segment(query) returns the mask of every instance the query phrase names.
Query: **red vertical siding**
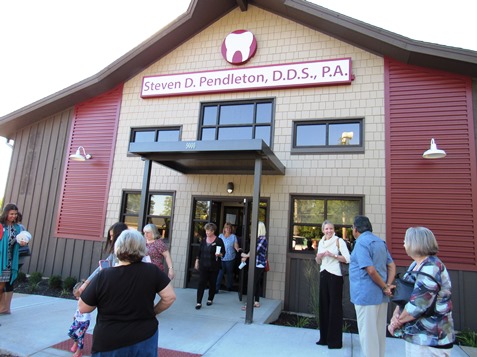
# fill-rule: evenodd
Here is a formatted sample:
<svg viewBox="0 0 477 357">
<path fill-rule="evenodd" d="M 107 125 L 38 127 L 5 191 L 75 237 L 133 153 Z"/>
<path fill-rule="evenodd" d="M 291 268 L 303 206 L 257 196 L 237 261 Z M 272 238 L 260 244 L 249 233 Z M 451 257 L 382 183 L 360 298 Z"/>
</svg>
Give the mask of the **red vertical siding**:
<svg viewBox="0 0 477 357">
<path fill-rule="evenodd" d="M 60 238 L 76 238 L 90 240 L 101 240 L 104 233 L 105 215 L 107 204 L 118 120 L 119 116 L 122 93 L 122 85 L 120 87 L 94 99 L 76 106 L 71 133 L 63 184 L 59 207 L 56 235 Z M 74 154 L 79 146 L 83 146 L 87 154 L 91 154 L 93 158 L 83 162 L 72 161 L 68 159 L 70 154 Z"/>
<path fill-rule="evenodd" d="M 472 103 L 471 79 L 469 78 L 407 65 L 387 59 L 385 63 L 386 101 L 386 139 L 387 239 L 391 252 L 398 265 L 408 265 L 410 261 L 403 247 L 404 231 L 411 226 L 426 226 L 435 233 L 440 248 L 439 255 L 449 269 L 476 270 L 476 240 L 475 231 L 477 214 L 476 201 L 476 166 Z M 445 150 L 447 154 L 446 158 L 430 160 L 422 158 L 423 152 L 429 149 L 431 138 L 435 138 L 438 148 Z"/>
</svg>

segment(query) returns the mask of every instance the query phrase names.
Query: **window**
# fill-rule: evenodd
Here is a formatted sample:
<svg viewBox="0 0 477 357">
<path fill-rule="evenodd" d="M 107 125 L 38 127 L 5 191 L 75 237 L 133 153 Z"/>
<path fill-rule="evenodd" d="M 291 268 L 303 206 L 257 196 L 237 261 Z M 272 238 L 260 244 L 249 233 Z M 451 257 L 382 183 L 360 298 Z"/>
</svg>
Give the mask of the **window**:
<svg viewBox="0 0 477 357">
<path fill-rule="evenodd" d="M 328 153 L 337 152 L 335 153 L 349 152 L 353 153 L 360 152 L 364 152 L 363 137 L 363 119 L 342 119 L 340 120 L 299 121 L 293 123 L 293 142 L 292 153 Z"/>
<path fill-rule="evenodd" d="M 271 146 L 272 138 L 273 106 L 273 100 L 258 100 L 254 101 L 227 103 L 211 103 L 203 104 L 201 110 L 201 116 L 199 132 L 199 140 L 205 141 L 210 140 L 256 139 L 261 139 L 269 146 Z"/>
<path fill-rule="evenodd" d="M 164 239 L 168 242 L 170 237 L 173 206 L 174 197 L 173 193 L 155 192 L 150 192 L 147 202 L 146 213 L 146 219 L 147 223 L 152 223 L 156 225 L 163 239 Z M 121 214 L 120 221 L 126 223 L 130 229 L 137 229 L 139 214 L 141 193 L 138 191 L 123 192 Z"/>
<path fill-rule="evenodd" d="M 181 132 L 179 127 L 162 127 L 158 128 L 132 128 L 131 131 L 130 142 L 162 142 L 179 141 Z"/>
<path fill-rule="evenodd" d="M 298 251 L 303 252 L 312 251 L 316 251 L 318 243 L 322 236 L 321 228 L 322 224 L 325 220 L 331 221 L 335 226 L 336 235 L 352 243 L 354 239 L 352 235 L 352 226 L 355 215 L 361 215 L 363 211 L 363 198 L 354 196 L 352 197 L 332 197 L 310 196 L 294 196 L 291 200 L 291 230 L 289 234 L 289 249 L 294 252 Z"/>
</svg>

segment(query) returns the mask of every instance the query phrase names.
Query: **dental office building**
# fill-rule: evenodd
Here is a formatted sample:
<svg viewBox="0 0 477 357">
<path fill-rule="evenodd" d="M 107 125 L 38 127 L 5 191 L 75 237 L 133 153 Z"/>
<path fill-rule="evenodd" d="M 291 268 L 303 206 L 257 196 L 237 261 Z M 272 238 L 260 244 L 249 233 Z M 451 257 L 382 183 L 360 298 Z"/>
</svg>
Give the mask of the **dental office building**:
<svg viewBox="0 0 477 357">
<path fill-rule="evenodd" d="M 196 288 L 197 275 L 192 266 L 204 225 L 214 221 L 220 229 L 228 220 L 245 245 L 258 221 L 264 221 L 268 230 L 270 271 L 266 275 L 264 297 L 282 301 L 284 311 L 310 312 L 309 284 L 318 284 L 318 274 L 311 281 L 306 272 L 312 262 L 325 218 L 335 223 L 337 234 L 350 240 L 353 217 L 358 214 L 369 216 L 376 234 L 385 240 L 400 272 L 411 263 L 401 243 L 409 226 L 426 226 L 435 233 L 440 247 L 439 255 L 452 275 L 455 328 L 477 330 L 477 312 L 473 307 L 477 295 L 476 198 L 476 102 L 477 52 L 412 40 L 301 0 L 193 0 L 187 13 L 94 76 L 0 118 L 0 134 L 15 142 L 4 202 L 15 202 L 23 214 L 23 222 L 34 238 L 31 243 L 32 255 L 22 269 L 28 273 L 38 271 L 47 276 L 86 278 L 97 265 L 108 229 L 115 221 L 124 221 L 133 229 L 152 221 L 169 244 L 176 274 L 175 288 Z M 447 155 L 433 160 L 422 157 L 430 147 L 431 141 Z M 345 293 L 345 313 L 349 318 L 354 311 Z M 240 291 L 244 283 L 240 277 L 234 288 Z"/>
</svg>

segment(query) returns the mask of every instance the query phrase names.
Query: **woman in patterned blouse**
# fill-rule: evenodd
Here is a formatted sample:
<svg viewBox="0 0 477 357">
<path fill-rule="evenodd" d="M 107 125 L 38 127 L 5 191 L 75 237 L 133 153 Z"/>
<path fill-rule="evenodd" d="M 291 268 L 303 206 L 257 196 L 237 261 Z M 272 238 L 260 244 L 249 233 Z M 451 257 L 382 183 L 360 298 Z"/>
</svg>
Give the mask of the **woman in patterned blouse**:
<svg viewBox="0 0 477 357">
<path fill-rule="evenodd" d="M 262 284 L 263 277 L 265 270 L 267 257 L 268 247 L 267 233 L 265 224 L 262 222 L 258 222 L 257 242 L 256 253 L 256 258 L 254 274 L 254 291 L 253 289 L 254 297 L 254 307 L 259 309 L 260 305 L 260 297 L 262 294 L 263 287 Z M 244 263 L 250 256 L 250 252 L 248 253 L 241 253 L 241 259 Z M 242 308 L 243 311 L 247 310 L 245 304 Z"/>
<path fill-rule="evenodd" d="M 163 259 L 165 259 L 168 269 L 167 275 L 171 280 L 175 277 L 171 256 L 167 246 L 159 237 L 159 232 L 155 224 L 148 224 L 143 228 L 143 232 L 146 239 L 147 248 L 148 254 L 150 258 L 152 263 L 159 267 L 163 272 L 166 272 L 163 262 Z"/>
<path fill-rule="evenodd" d="M 452 316 L 451 281 L 446 267 L 436 255 L 438 251 L 438 245 L 433 233 L 425 227 L 412 227 L 407 230 L 404 239 L 404 245 L 406 252 L 414 261 L 407 270 L 421 271 L 434 277 L 436 281 L 422 274 L 405 275 L 404 278 L 414 282 L 414 289 L 409 301 L 401 312 L 398 306 L 394 312 L 388 329 L 391 334 L 396 335 L 397 331 L 401 330 L 402 336 L 406 343 L 406 356 L 449 356 L 455 339 L 454 325 Z M 425 312 L 433 303 L 436 298 L 436 304 L 431 316 Z"/>
</svg>

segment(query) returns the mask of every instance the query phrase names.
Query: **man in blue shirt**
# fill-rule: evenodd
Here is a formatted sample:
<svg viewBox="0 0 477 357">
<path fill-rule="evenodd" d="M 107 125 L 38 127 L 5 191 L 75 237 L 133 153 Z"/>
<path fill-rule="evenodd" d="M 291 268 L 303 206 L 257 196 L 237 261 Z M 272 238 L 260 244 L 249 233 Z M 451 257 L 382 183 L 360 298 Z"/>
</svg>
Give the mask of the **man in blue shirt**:
<svg viewBox="0 0 477 357">
<path fill-rule="evenodd" d="M 355 305 L 361 348 L 365 357 L 384 357 L 385 351 L 387 306 L 394 287 L 392 283 L 396 272 L 396 267 L 387 248 L 386 243 L 380 238 L 372 233 L 372 225 L 367 216 L 356 216 L 354 220 L 353 235 L 356 239 L 355 245 L 351 254 L 349 272 L 351 302 Z"/>
</svg>

